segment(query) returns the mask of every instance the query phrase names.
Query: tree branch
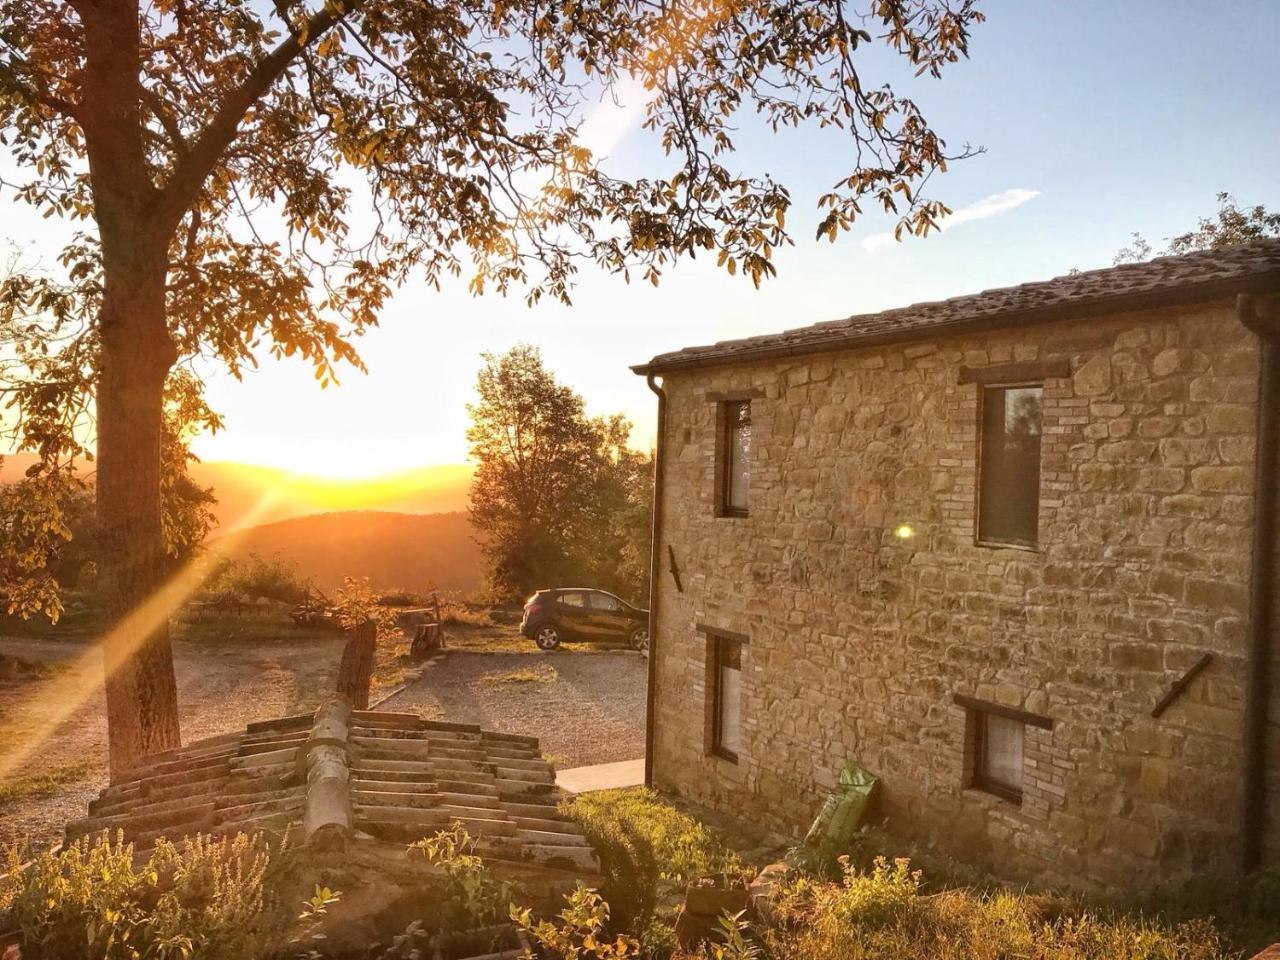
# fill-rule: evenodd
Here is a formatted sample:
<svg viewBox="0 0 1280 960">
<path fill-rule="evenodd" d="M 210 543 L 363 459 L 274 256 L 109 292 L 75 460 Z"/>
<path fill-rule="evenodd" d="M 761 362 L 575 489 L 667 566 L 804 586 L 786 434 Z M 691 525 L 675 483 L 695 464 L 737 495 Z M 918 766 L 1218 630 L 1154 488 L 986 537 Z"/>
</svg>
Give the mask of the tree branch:
<svg viewBox="0 0 1280 960">
<path fill-rule="evenodd" d="M 35 72 L 30 69 L 25 59 L 11 49 L 9 62 L 0 61 L 0 91 L 7 90 L 17 94 L 32 104 L 42 106 L 78 122 L 79 118 L 77 105 L 40 88 L 28 79 L 35 76 Z M 25 74 L 17 68 L 19 64 L 27 68 Z"/>
<path fill-rule="evenodd" d="M 304 47 L 315 42 L 345 17 L 349 11 L 359 5 L 360 0 L 326 0 L 325 5 L 309 18 L 303 31 L 294 32 L 254 66 L 242 84 L 227 96 L 205 128 L 192 143 L 189 151 L 176 165 L 172 176 L 161 192 L 160 219 L 164 229 L 174 230 L 205 181 L 239 131 L 239 125 L 245 114 L 269 89 L 295 60 Z"/>
</svg>

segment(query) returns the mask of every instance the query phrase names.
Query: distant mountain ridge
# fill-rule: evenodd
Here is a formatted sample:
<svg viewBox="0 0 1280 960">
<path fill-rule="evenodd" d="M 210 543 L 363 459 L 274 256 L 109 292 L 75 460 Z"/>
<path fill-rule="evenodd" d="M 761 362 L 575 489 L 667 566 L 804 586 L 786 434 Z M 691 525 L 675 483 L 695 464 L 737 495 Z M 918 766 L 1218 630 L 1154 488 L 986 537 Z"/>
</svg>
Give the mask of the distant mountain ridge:
<svg viewBox="0 0 1280 960">
<path fill-rule="evenodd" d="M 213 535 L 225 534 L 240 523 L 258 525 L 330 511 L 375 510 L 409 514 L 434 514 L 466 510 L 473 467 L 467 464 L 430 465 L 366 478 L 345 479 L 293 473 L 283 469 L 230 462 L 193 462 L 190 473 L 199 484 L 212 487 L 218 500 L 214 510 L 219 524 Z M 17 481 L 36 458 L 31 454 L 4 454 L 0 469 L 0 483 Z M 84 463 L 81 473 L 91 478 L 95 463 Z"/>
<path fill-rule="evenodd" d="M 330 593 L 340 585 L 344 576 L 368 577 L 376 589 L 422 592 L 432 587 L 469 593 L 483 587 L 481 555 L 465 512 L 450 512 L 424 515 L 368 510 L 321 513 L 253 527 L 214 539 L 233 558 L 245 558 L 252 554 L 265 558 L 277 557 L 292 563 L 321 590 Z"/>
</svg>

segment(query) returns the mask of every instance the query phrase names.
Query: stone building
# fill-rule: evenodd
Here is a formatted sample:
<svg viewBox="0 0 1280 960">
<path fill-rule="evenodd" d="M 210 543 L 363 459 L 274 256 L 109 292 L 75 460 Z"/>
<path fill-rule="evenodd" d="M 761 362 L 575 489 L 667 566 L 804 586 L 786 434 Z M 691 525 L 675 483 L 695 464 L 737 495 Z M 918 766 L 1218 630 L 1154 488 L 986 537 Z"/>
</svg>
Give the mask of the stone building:
<svg viewBox="0 0 1280 960">
<path fill-rule="evenodd" d="M 648 771 L 654 785 L 794 835 L 804 831 L 847 760 L 881 777 L 881 808 L 893 830 L 1014 879 L 1082 886 L 1129 884 L 1280 863 L 1280 621 L 1275 556 L 1280 240 L 1091 272 L 663 355 L 635 368 L 659 395 L 659 458 L 655 521 Z"/>
</svg>

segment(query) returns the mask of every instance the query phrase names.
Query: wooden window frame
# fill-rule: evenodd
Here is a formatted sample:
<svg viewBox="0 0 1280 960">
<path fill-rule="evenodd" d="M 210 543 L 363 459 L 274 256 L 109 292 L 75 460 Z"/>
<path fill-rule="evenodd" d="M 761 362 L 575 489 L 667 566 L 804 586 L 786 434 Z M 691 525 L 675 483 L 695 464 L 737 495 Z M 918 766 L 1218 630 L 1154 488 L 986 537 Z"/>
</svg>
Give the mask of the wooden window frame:
<svg viewBox="0 0 1280 960">
<path fill-rule="evenodd" d="M 1023 802 L 1024 791 L 987 775 L 987 721 L 992 716 L 1022 724 L 1023 737 L 1023 772 L 1025 771 L 1026 728 L 1031 726 L 1052 731 L 1054 722 L 1051 718 L 976 698 L 955 694 L 952 701 L 966 710 L 966 768 L 965 787 L 981 791 L 1018 805 Z"/>
<path fill-rule="evenodd" d="M 747 518 L 750 514 L 750 486 L 748 480 L 747 507 L 739 507 L 730 505 L 733 468 L 735 418 L 730 415 L 731 411 L 745 406 L 748 412 L 748 428 L 750 424 L 750 417 L 752 400 L 750 396 L 727 398 L 720 401 L 720 414 L 722 421 L 720 436 L 720 457 L 719 470 L 720 474 L 719 507 L 718 516 L 725 518 Z"/>
<path fill-rule="evenodd" d="M 1024 795 L 1021 787 L 1015 787 L 1000 780 L 992 778 L 987 772 L 987 725 L 991 717 L 1000 715 L 985 711 L 974 711 L 972 720 L 974 727 L 972 746 L 973 751 L 972 772 L 969 783 L 970 788 L 979 790 L 1020 806 Z M 1021 724 L 1020 728 L 1025 739 L 1025 724 Z"/>
<path fill-rule="evenodd" d="M 977 383 L 978 396 L 976 432 L 977 436 L 975 469 L 976 473 L 974 512 L 974 544 L 979 547 L 994 549 L 1008 549 L 1036 553 L 1040 551 L 1039 530 L 1039 486 L 1042 481 L 1042 450 L 1037 472 L 1037 522 L 1036 539 L 1030 542 L 1019 540 L 1003 540 L 984 538 L 982 534 L 983 466 L 986 433 L 984 426 L 988 391 L 1033 388 L 1042 390 L 1042 431 L 1041 436 L 1043 444 L 1043 379 L 1015 380 L 1007 382 L 996 378 L 988 379 L 973 376 L 966 378 L 962 376 L 961 383 Z M 962 368 L 963 375 L 970 368 Z"/>
<path fill-rule="evenodd" d="M 723 719 L 724 693 L 722 681 L 722 666 L 725 660 L 724 650 L 730 645 L 736 648 L 738 663 L 737 668 L 741 676 L 742 669 L 741 664 L 744 644 L 740 639 L 722 632 L 709 632 L 708 636 L 712 653 L 712 723 L 711 754 L 735 764 L 739 763 L 739 754 L 723 746 Z M 738 707 L 740 737 L 742 722 L 741 701 Z"/>
</svg>

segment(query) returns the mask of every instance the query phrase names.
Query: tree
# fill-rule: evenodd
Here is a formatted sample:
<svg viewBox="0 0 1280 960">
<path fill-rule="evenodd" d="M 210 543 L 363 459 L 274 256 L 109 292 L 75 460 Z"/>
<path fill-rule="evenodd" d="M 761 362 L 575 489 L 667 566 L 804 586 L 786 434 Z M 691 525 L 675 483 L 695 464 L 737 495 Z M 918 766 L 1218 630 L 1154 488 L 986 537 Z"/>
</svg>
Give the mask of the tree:
<svg viewBox="0 0 1280 960">
<path fill-rule="evenodd" d="M 525 596 L 530 590 L 569 577 L 576 569 L 574 557 L 581 537 L 577 514 L 586 506 L 585 492 L 594 485 L 600 444 L 599 430 L 585 415 L 582 398 L 556 380 L 544 366 L 539 350 L 522 344 L 499 356 L 487 353 L 477 379 L 478 402 L 467 407 L 473 425 L 466 432 L 471 454 L 477 465 L 470 492 L 470 520 L 481 535 L 491 589 L 508 600 Z"/>
<path fill-rule="evenodd" d="M 1262 204 L 1241 210 L 1233 196 L 1226 192 L 1219 192 L 1216 197 L 1219 207 L 1216 218 L 1200 218 L 1195 229 L 1168 239 L 1168 245 L 1161 255 L 1177 255 L 1195 251 L 1224 248 L 1268 237 L 1280 236 L 1280 212 L 1270 212 Z M 1116 265 L 1139 262 L 1150 259 L 1153 254 L 1153 247 L 1139 232 L 1132 233 L 1130 245 L 1120 250 L 1112 261 Z"/>
<path fill-rule="evenodd" d="M 592 0 L 549 6 L 536 0 L 383 0 L 278 0 L 270 5 L 229 0 L 0 0 L 0 135 L 29 179 L 16 186 L 18 197 L 87 229 L 64 250 L 65 283 L 35 276 L 11 285 L 0 302 L 26 326 L 84 323 L 82 335 L 57 347 L 76 355 L 92 378 L 23 401 L 95 409 L 100 569 L 115 629 L 105 642 L 111 761 L 115 771 L 179 741 L 169 642 L 163 624 L 133 637 L 125 619 L 155 591 L 165 572 L 160 470 L 165 383 L 180 359 L 219 359 L 235 374 L 261 354 L 301 356 L 327 386 L 341 360 L 360 366 L 350 338 L 376 322 L 378 309 L 417 266 L 430 284 L 468 268 L 471 289 L 565 297 L 581 262 L 657 283 L 664 268 L 679 257 L 709 250 L 726 270 L 758 281 L 772 274 L 771 252 L 789 240 L 784 224 L 791 197 L 781 183 L 729 169 L 735 117 L 754 110 L 774 129 L 808 123 L 842 130 L 852 148 L 849 174 L 821 196 L 819 234 L 836 238 L 870 201 L 900 214 L 899 229 L 925 234 L 947 208 L 922 194 L 923 184 L 954 157 L 911 100 L 861 76 L 861 48 L 878 37 L 920 73 L 935 76 L 967 52 L 971 27 L 982 18 L 971 0 L 877 0 L 867 15 L 854 15 L 841 0 L 750 0 L 730 6 L 710 0 Z M 625 77 L 637 77 L 651 97 L 644 120 L 672 157 L 665 170 L 630 182 L 610 175 L 577 139 L 580 109 Z"/>
<path fill-rule="evenodd" d="M 538 349 L 522 344 L 499 356 L 486 354 L 477 382 L 478 403 L 467 406 L 473 423 L 467 434 L 476 466 L 470 496 L 470 519 L 481 535 L 491 589 L 505 599 L 521 599 L 537 588 L 570 582 L 589 583 L 634 598 L 643 595 L 647 583 L 652 491 L 652 457 L 629 449 L 631 424 L 622 416 L 588 419 L 581 397 L 557 381 L 545 367 Z"/>
<path fill-rule="evenodd" d="M 62 594 L 81 580 L 85 570 L 94 568 L 98 524 L 92 478 L 84 476 L 76 463 L 52 471 L 45 462 L 38 463 L 19 481 L 0 487 L 0 610 L 24 618 L 41 614 L 56 622 L 63 609 Z M 217 500 L 212 488 L 199 485 L 190 474 L 189 465 L 197 460 L 188 443 L 192 434 L 212 416 L 197 392 L 198 384 L 183 370 L 173 375 L 167 388 L 161 465 L 164 548 L 170 569 L 177 569 L 195 557 L 217 520 L 212 512 Z"/>
</svg>

